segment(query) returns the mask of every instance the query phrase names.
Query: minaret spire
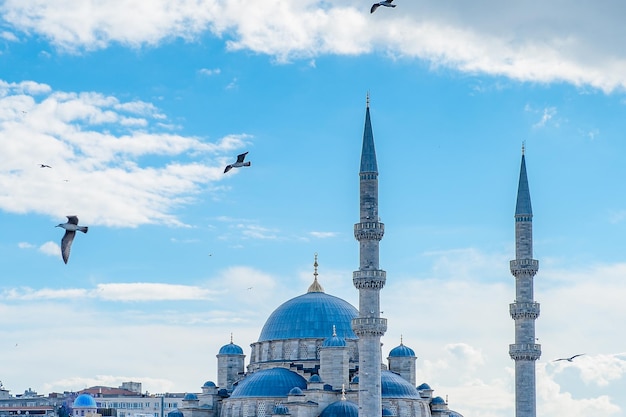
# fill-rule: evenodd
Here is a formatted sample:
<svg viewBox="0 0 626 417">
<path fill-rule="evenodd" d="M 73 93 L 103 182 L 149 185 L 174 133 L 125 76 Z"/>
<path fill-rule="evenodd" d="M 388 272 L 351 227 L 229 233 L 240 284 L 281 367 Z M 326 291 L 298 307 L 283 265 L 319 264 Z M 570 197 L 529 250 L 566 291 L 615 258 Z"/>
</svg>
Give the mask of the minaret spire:
<svg viewBox="0 0 626 417">
<path fill-rule="evenodd" d="M 515 278 L 516 286 L 516 297 L 514 303 L 510 304 L 510 313 L 515 322 L 515 343 L 509 346 L 510 357 L 515 361 L 515 381 L 516 417 L 536 417 L 536 385 L 535 362 L 541 355 L 541 346 L 536 343 L 535 330 L 535 321 L 538 317 L 540 312 L 540 304 L 534 301 L 533 281 L 538 269 L 538 261 L 533 258 L 532 219 L 532 209 L 525 162 L 525 146 L 523 145 L 515 215 L 515 243 L 516 259 L 510 262 L 510 270 Z"/>
<path fill-rule="evenodd" d="M 359 269 L 353 273 L 353 284 L 359 291 L 359 317 L 352 320 L 352 328 L 358 337 L 359 359 L 359 416 L 379 416 L 382 408 L 381 387 L 381 368 L 382 358 L 380 340 L 387 330 L 387 320 L 380 317 L 380 292 L 386 281 L 386 273 L 379 268 L 379 243 L 384 233 L 384 225 L 379 221 L 378 210 L 378 171 L 372 129 L 371 125 L 368 93 L 359 178 L 360 178 L 360 222 L 354 225 L 354 233 L 360 248 L 360 260 Z"/>
</svg>

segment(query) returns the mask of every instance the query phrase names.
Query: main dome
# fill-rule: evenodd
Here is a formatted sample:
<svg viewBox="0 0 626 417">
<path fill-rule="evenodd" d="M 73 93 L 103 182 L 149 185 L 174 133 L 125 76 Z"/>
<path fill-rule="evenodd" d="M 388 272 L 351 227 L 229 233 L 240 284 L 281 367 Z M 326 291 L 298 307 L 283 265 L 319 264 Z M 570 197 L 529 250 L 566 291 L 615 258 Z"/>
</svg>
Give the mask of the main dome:
<svg viewBox="0 0 626 417">
<path fill-rule="evenodd" d="M 278 307 L 270 316 L 263 327 L 258 342 L 274 340 L 312 338 L 328 338 L 332 333 L 333 325 L 335 326 L 337 336 L 347 339 L 357 339 L 351 327 L 352 319 L 358 317 L 358 310 L 347 302 L 339 298 L 320 291 L 311 291 L 287 301 Z"/>
</svg>

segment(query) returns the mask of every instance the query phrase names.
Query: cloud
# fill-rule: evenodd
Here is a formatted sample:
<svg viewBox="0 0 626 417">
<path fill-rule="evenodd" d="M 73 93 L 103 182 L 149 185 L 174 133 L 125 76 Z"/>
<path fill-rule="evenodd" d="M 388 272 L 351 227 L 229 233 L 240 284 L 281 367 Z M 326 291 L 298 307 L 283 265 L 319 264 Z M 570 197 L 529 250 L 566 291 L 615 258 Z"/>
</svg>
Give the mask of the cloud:
<svg viewBox="0 0 626 417">
<path fill-rule="evenodd" d="M 203 75 L 211 76 L 215 75 L 219 75 L 221 71 L 219 68 L 212 69 L 204 68 L 203 68 L 198 71 L 198 72 Z"/>
<path fill-rule="evenodd" d="M 0 141 L 6 144 L 0 157 L 0 183 L 4 192 L 0 194 L 0 210 L 16 213 L 38 213 L 56 216 L 60 213 L 80 213 L 81 222 L 85 224 L 121 227 L 135 227 L 142 224 L 183 225 L 172 213 L 173 209 L 193 201 L 195 195 L 212 182 L 221 181 L 224 155 L 245 145 L 249 137 L 244 134 L 225 136 L 214 142 L 207 142 L 200 138 L 172 134 L 161 127 L 166 117 L 153 104 L 140 101 L 123 102 L 115 97 L 92 92 L 73 92 L 53 91 L 48 85 L 31 82 L 9 83 L 0 80 Z M 52 165 L 52 169 L 40 170 L 38 163 Z M 167 156 L 167 162 L 158 162 L 160 156 Z M 139 161 L 158 161 L 147 165 Z"/>
<path fill-rule="evenodd" d="M 48 241 L 41 245 L 38 250 L 43 253 L 47 255 L 56 256 L 60 256 L 61 252 L 61 248 L 60 247 L 57 243 L 50 241 Z"/>
<path fill-rule="evenodd" d="M 322 239 L 336 237 L 338 234 L 335 232 L 325 232 L 317 231 L 313 231 L 309 233 L 313 237 Z"/>
<path fill-rule="evenodd" d="M 589 2 L 581 2 L 564 8 L 558 3 L 546 4 L 537 0 L 513 5 L 490 0 L 467 3 L 460 1 L 445 4 L 433 1 L 405 3 L 392 13 L 370 16 L 368 7 L 354 0 L 339 4 L 309 0 L 296 2 L 240 0 L 217 2 L 206 0 L 158 0 L 148 3 L 142 0 L 119 0 L 84 1 L 67 14 L 64 0 L 5 0 L 0 8 L 1 16 L 18 32 L 43 36 L 62 50 L 76 53 L 104 48 L 116 43 L 136 48 L 145 45 L 156 45 L 178 37 L 192 42 L 207 32 L 225 40 L 226 47 L 231 51 L 247 50 L 268 55 L 280 63 L 302 58 L 310 62 L 322 55 L 353 55 L 379 53 L 392 59 L 418 59 L 430 62 L 434 69 L 445 67 L 472 74 L 479 73 L 532 82 L 567 82 L 578 86 L 587 85 L 609 92 L 626 87 L 626 53 L 616 40 L 626 37 L 626 29 L 620 20 L 625 6 L 616 1 L 599 8 Z M 121 7 L 127 11 L 122 14 L 110 13 Z"/>
</svg>

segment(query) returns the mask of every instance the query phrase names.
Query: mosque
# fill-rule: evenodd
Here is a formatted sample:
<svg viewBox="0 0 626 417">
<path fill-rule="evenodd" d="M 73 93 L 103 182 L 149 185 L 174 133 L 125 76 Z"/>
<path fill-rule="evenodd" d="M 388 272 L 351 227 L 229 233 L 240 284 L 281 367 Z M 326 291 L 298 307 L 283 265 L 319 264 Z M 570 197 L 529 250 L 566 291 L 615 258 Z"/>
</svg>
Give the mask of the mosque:
<svg viewBox="0 0 626 417">
<path fill-rule="evenodd" d="M 187 393 L 173 410 L 167 413 L 167 417 L 375 417 L 386 416 L 409 417 L 463 417 L 448 407 L 447 401 L 434 394 L 427 382 L 416 386 L 416 356 L 414 350 L 402 343 L 389 351 L 386 365 L 382 359 L 381 337 L 387 329 L 387 319 L 380 317 L 380 293 L 386 281 L 386 272 L 379 268 L 379 243 L 384 233 L 384 225 L 378 215 L 378 171 L 370 115 L 368 97 L 360 169 L 360 221 L 354 225 L 355 238 L 359 241 L 360 255 L 359 269 L 353 273 L 353 282 L 359 293 L 359 309 L 342 299 L 326 293 L 318 281 L 317 256 L 314 265 L 313 282 L 305 293 L 282 303 L 267 319 L 256 342 L 251 344 L 251 353 L 246 367 L 244 350 L 232 341 L 221 348 L 217 355 L 217 384 L 212 381 L 205 382 L 200 393 Z M 95 403 L 82 395 L 75 400 L 73 417 L 86 417 L 95 411 Z M 93 409 L 82 407 L 86 403 Z"/>
<path fill-rule="evenodd" d="M 314 279 L 306 293 L 284 302 L 267 319 L 256 342 L 252 343 L 249 362 L 246 367 L 244 350 L 232 341 L 222 347 L 217 355 L 217 384 L 207 380 L 199 394 L 187 393 L 177 411 L 170 412 L 168 417 L 248 417 L 253 416 L 336 417 L 370 417 L 387 416 L 410 417 L 463 417 L 450 409 L 444 399 L 433 395 L 433 391 L 426 382 L 416 387 L 416 356 L 414 350 L 402 343 L 389 351 L 386 365 L 382 360 L 380 337 L 386 332 L 387 320 L 380 317 L 380 293 L 387 275 L 378 266 L 378 245 L 384 234 L 384 227 L 378 216 L 378 172 L 368 99 L 366 109 L 360 172 L 360 222 L 354 225 L 354 232 L 360 247 L 360 268 L 353 273 L 353 283 L 359 291 L 359 310 L 342 299 L 326 293 L 318 281 L 317 258 L 314 264 Z"/>
</svg>

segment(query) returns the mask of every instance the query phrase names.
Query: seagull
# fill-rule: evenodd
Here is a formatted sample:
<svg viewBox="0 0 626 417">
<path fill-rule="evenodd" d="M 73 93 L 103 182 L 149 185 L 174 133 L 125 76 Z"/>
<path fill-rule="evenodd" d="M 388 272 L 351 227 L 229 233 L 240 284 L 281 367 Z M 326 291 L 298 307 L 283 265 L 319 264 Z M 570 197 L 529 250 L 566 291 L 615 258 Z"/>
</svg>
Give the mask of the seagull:
<svg viewBox="0 0 626 417">
<path fill-rule="evenodd" d="M 232 168 L 236 168 L 244 166 L 249 166 L 252 164 L 249 162 L 244 162 L 245 156 L 249 153 L 247 152 L 240 154 L 237 156 L 237 160 L 235 163 L 227 165 L 225 168 L 224 173 L 226 173 L 232 169 Z"/>
<path fill-rule="evenodd" d="M 61 247 L 62 257 L 66 265 L 69 258 L 71 246 L 77 230 L 87 234 L 88 227 L 84 226 L 78 226 L 78 218 L 74 215 L 70 216 L 66 216 L 68 220 L 66 223 L 62 223 L 55 226 L 65 229 L 65 233 L 62 239 L 61 243 Z"/>
<path fill-rule="evenodd" d="M 572 356 L 568 358 L 561 358 L 554 360 L 554 362 L 558 361 L 562 361 L 565 360 L 569 362 L 573 362 L 573 359 L 580 356 L 585 355 L 584 352 L 583 354 L 579 354 Z"/>
<path fill-rule="evenodd" d="M 52 167 L 46 164 L 39 164 L 40 168 L 52 168 Z"/>
<path fill-rule="evenodd" d="M 393 4 L 392 3 L 393 0 L 384 0 L 377 3 L 373 4 L 371 8 L 370 13 L 372 13 L 380 6 L 390 7 L 394 8 L 397 6 Z"/>
</svg>

